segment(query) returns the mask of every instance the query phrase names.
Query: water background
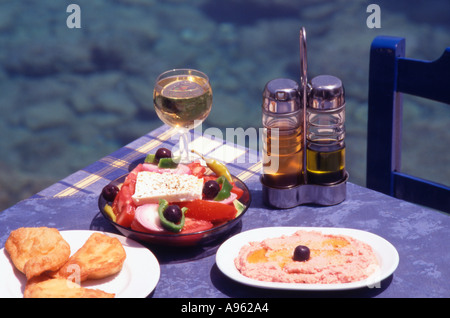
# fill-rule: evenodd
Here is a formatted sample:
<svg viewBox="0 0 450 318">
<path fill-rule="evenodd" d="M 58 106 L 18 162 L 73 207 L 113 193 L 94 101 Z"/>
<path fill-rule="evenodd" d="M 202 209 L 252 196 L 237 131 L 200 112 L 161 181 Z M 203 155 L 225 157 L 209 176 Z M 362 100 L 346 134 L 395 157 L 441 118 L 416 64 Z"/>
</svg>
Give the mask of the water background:
<svg viewBox="0 0 450 318">
<path fill-rule="evenodd" d="M 352 1 L 284 0 L 94 0 L 55 1 L 51 0 L 2 0 L 0 8 L 0 211 L 99 159 L 161 125 L 152 106 L 152 90 L 156 76 L 166 69 L 188 67 L 200 69 L 209 75 L 213 89 L 214 99 L 213 109 L 204 127 L 261 127 L 261 95 L 264 84 L 276 77 L 299 79 L 299 53 L 298 34 L 302 25 L 307 29 L 309 77 L 327 73 L 340 77 L 345 85 L 347 100 L 347 166 L 351 182 L 365 186 L 368 74 L 370 45 L 374 37 L 380 34 L 405 37 L 407 57 L 435 60 L 450 43 L 450 2 L 445 0 Z M 450 185 L 450 133 L 449 106 L 405 96 L 403 170 Z M 371 29 L 366 26 L 367 7 L 372 2 L 381 7 L 381 29 Z M 66 7 L 73 2 L 81 7 L 81 29 L 68 29 Z"/>
</svg>

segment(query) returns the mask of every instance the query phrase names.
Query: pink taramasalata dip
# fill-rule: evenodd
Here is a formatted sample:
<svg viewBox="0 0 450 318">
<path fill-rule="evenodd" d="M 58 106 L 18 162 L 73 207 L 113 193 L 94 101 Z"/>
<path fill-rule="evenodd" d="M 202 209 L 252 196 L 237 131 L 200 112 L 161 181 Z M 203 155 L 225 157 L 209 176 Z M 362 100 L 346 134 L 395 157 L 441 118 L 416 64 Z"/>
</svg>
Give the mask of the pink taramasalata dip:
<svg viewBox="0 0 450 318">
<path fill-rule="evenodd" d="M 285 235 L 275 238 L 269 238 L 259 242 L 251 242 L 242 247 L 235 261 L 235 265 L 242 275 L 261 281 L 293 283 L 318 284 L 347 283 L 359 281 L 367 278 L 379 268 L 379 264 L 375 254 L 370 246 L 365 243 L 348 236 L 340 235 L 323 234 L 317 231 L 310 231 L 300 230 L 291 235 Z M 307 246 L 310 250 L 310 258 L 305 261 L 293 261 L 294 249 L 299 245 Z"/>
</svg>

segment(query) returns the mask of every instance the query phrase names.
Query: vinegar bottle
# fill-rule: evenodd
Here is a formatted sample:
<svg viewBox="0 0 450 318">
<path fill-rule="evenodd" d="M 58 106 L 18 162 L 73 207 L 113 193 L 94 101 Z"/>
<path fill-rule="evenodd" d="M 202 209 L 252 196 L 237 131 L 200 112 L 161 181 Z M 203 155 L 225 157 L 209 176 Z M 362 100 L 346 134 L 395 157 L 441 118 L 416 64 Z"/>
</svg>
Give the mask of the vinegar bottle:
<svg viewBox="0 0 450 318">
<path fill-rule="evenodd" d="M 262 120 L 264 130 L 262 182 L 269 187 L 280 188 L 293 187 L 303 183 L 303 138 L 304 134 L 303 119 L 303 111 L 298 84 L 293 80 L 282 78 L 269 81 L 266 85 L 263 93 Z"/>
<path fill-rule="evenodd" d="M 306 166 L 307 182 L 313 184 L 328 185 L 338 183 L 345 178 L 345 103 L 344 88 L 340 79 L 336 77 L 327 75 L 323 75 L 313 78 L 311 81 L 306 113 Z"/>
</svg>

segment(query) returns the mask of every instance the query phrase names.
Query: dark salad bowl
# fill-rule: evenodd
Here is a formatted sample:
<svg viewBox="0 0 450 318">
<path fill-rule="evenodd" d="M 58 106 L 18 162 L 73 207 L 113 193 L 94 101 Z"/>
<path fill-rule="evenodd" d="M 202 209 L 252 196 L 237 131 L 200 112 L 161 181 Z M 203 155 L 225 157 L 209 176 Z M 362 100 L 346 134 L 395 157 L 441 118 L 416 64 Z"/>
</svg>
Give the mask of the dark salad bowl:
<svg viewBox="0 0 450 318">
<path fill-rule="evenodd" d="M 239 200 L 245 207 L 243 211 L 235 218 L 226 222 L 217 225 L 207 230 L 190 233 L 173 234 L 164 232 L 165 233 L 155 233 L 141 232 L 118 224 L 111 219 L 105 211 L 105 205 L 112 205 L 112 202 L 107 201 L 101 194 L 99 197 L 98 204 L 101 214 L 123 235 L 131 239 L 146 243 L 158 245 L 179 246 L 198 246 L 211 244 L 211 243 L 227 236 L 241 220 L 243 216 L 248 209 L 251 203 L 251 196 L 248 188 L 241 180 L 233 176 L 233 180 L 236 186 L 243 190 L 243 194 Z M 125 175 L 111 182 L 110 185 L 120 186 L 124 181 L 127 175 Z"/>
</svg>

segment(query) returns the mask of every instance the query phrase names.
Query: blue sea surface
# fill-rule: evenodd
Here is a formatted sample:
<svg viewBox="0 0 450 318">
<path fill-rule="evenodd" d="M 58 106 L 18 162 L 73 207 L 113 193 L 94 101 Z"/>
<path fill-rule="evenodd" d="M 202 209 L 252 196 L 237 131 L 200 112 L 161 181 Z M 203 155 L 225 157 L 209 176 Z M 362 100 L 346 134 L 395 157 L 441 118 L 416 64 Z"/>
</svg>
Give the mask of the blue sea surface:
<svg viewBox="0 0 450 318">
<path fill-rule="evenodd" d="M 332 1 L 318 0 L 105 0 L 37 1 L 0 1 L 0 211 L 33 194 L 75 171 L 84 167 L 161 125 L 153 107 L 152 95 L 156 77 L 163 71 L 174 68 L 196 68 L 208 74 L 213 90 L 213 108 L 203 127 L 234 128 L 261 127 L 261 111 L 262 91 L 268 81 L 277 77 L 300 78 L 299 48 L 298 34 L 302 25 L 307 29 L 308 52 L 308 75 L 330 74 L 341 78 L 345 86 L 347 103 L 346 122 L 347 165 L 351 182 L 365 186 L 369 49 L 375 35 L 405 36 L 407 57 L 431 60 L 437 59 L 450 44 L 450 2 L 446 0 L 389 1 L 343 0 Z M 450 184 L 449 127 L 450 111 L 448 106 L 412 98 L 405 98 L 404 122 L 406 131 L 403 136 L 404 150 L 402 164 L 404 169 L 442 183 Z M 379 4 L 381 11 L 381 28 L 369 28 L 366 21 L 370 14 L 367 10 L 368 4 Z M 67 27 L 73 11 L 66 11 L 71 3 L 80 7 L 80 28 Z"/>
</svg>

